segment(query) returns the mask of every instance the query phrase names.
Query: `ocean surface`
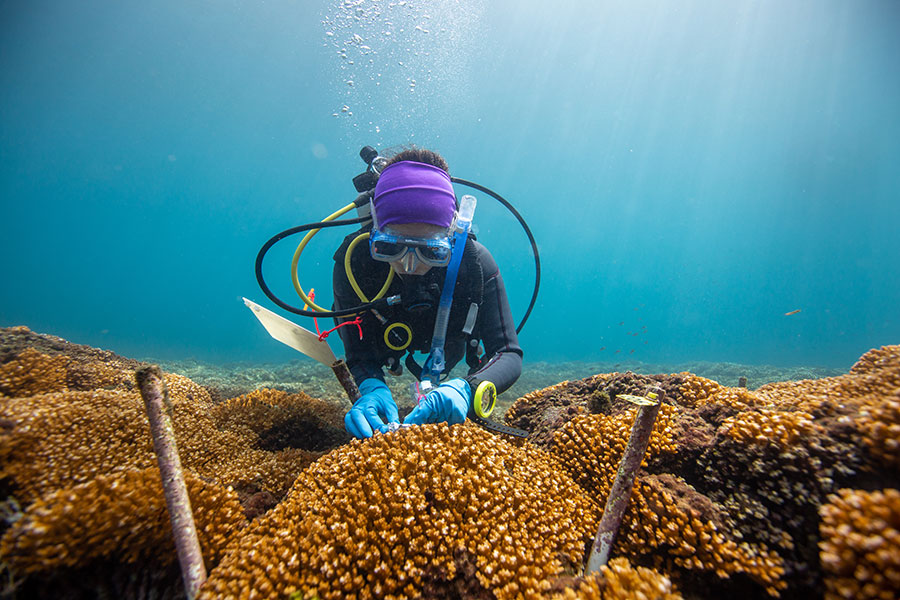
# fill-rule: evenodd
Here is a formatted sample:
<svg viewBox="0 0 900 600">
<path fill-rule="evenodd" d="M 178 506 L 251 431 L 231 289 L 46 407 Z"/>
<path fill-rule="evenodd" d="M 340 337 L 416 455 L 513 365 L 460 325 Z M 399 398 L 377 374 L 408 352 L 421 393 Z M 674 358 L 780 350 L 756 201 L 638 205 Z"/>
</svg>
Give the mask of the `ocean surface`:
<svg viewBox="0 0 900 600">
<path fill-rule="evenodd" d="M 540 296 L 521 337 L 527 363 L 734 363 L 847 369 L 869 348 L 900 342 L 900 61 L 900 2 L 815 0 L 572 2 L 485 0 L 150 2 L 0 1 L 0 326 L 20 325 L 133 357 L 177 361 L 276 363 L 306 358 L 270 338 L 240 300 L 245 296 L 275 310 L 255 282 L 253 263 L 261 244 L 280 230 L 322 219 L 355 198 L 351 179 L 366 167 L 357 154 L 364 144 L 386 149 L 415 144 L 440 151 L 456 176 L 482 183 L 510 200 L 528 222 L 539 246 L 542 270 Z M 477 233 L 499 262 L 517 320 L 525 313 L 534 283 L 534 259 L 526 237 L 512 216 L 494 200 L 478 192 Z M 322 232 L 302 255 L 299 280 L 329 306 L 332 254 L 346 230 Z M 277 244 L 266 260 L 266 276 L 277 295 L 299 305 L 290 283 L 290 262 L 298 237 Z M 311 330 L 310 319 L 290 317 Z"/>
</svg>

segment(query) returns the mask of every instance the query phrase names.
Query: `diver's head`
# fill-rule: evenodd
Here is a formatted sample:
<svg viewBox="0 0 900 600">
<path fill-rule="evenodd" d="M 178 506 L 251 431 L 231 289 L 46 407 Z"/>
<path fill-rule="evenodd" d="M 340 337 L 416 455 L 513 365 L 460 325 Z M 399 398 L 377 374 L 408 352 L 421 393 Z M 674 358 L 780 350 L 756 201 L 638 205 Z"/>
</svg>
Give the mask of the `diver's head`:
<svg viewBox="0 0 900 600">
<path fill-rule="evenodd" d="M 395 272 L 402 275 L 422 275 L 434 266 L 444 266 L 449 262 L 451 253 L 449 230 L 456 214 L 456 201 L 446 164 L 440 156 L 430 151 L 414 150 L 400 153 L 381 171 L 372 202 L 374 225 L 370 238 L 370 251 L 374 259 L 390 263 Z M 408 159 L 407 158 L 425 158 L 442 164 L 438 165 Z"/>
</svg>

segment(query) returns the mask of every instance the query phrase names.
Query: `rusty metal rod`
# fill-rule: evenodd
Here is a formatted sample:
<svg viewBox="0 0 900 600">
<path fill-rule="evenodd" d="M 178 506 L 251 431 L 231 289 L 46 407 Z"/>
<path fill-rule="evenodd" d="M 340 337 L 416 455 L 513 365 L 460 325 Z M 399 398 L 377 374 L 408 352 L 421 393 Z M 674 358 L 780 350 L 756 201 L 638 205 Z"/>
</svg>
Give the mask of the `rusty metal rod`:
<svg viewBox="0 0 900 600">
<path fill-rule="evenodd" d="M 662 388 L 654 386 L 648 391 L 656 394 L 656 404 L 639 406 L 633 425 L 628 443 L 622 458 L 601 518 L 585 571 L 585 575 L 598 572 L 608 561 L 614 541 L 629 501 L 637 472 L 640 468 L 660 406 L 665 395 Z"/>
<path fill-rule="evenodd" d="M 158 462 L 163 489 L 172 526 L 174 540 L 188 600 L 193 600 L 207 576 L 177 448 L 173 426 L 167 406 L 169 405 L 167 391 L 159 366 L 150 366 L 138 370 L 135 374 L 140 393 L 144 401 Z"/>
<path fill-rule="evenodd" d="M 343 359 L 339 359 L 332 364 L 332 369 L 341 384 L 345 390 L 352 405 L 360 397 L 360 393 L 346 363 Z"/>
</svg>

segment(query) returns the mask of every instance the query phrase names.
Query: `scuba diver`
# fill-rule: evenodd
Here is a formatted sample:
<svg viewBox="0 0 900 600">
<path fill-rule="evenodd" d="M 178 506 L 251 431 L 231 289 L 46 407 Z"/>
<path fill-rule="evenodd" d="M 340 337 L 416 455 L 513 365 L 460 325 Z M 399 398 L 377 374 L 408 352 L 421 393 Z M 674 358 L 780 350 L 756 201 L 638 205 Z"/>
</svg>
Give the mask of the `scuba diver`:
<svg viewBox="0 0 900 600">
<path fill-rule="evenodd" d="M 369 145 L 359 152 L 368 169 L 352 179 L 358 194 L 355 200 L 318 222 L 291 227 L 271 237 L 259 250 L 254 264 L 257 283 L 268 298 L 285 311 L 315 319 L 316 334 L 244 298 L 246 304 L 274 338 L 332 368 L 354 405 L 345 417 L 346 430 L 360 439 L 404 426 L 436 422 L 460 423 L 469 418 L 489 431 L 527 438 L 528 432 L 489 420 L 499 393 L 509 388 L 521 374 L 523 353 L 517 338 L 535 305 L 540 285 L 541 268 L 537 244 L 525 220 L 509 202 L 488 187 L 449 175 L 446 161 L 434 151 L 418 148 L 404 150 L 387 159 Z M 477 202 L 471 194 L 456 198 L 453 183 L 475 189 L 499 201 L 518 220 L 530 242 L 535 264 L 535 280 L 530 302 L 517 327 L 513 322 L 505 287 L 494 258 L 470 231 Z M 304 291 L 299 279 L 299 258 L 311 239 L 322 229 L 354 225 L 362 228 L 346 237 L 334 255 L 334 303 L 330 310 L 314 303 L 314 290 Z M 263 263 L 268 252 L 277 242 L 299 233 L 305 233 L 294 254 L 291 266 L 292 285 L 304 304 L 299 308 L 280 299 L 265 282 Z M 401 375 L 404 365 L 417 378 L 410 391 L 417 404 L 400 425 L 397 405 L 384 381 L 384 366 L 393 375 Z M 346 361 L 337 359 L 324 339 L 337 329 L 345 348 Z M 447 380 L 453 367 L 464 358 L 469 369 L 466 376 Z M 317 318 L 334 317 L 337 326 L 320 333 Z M 416 351 L 429 353 L 421 366 L 412 357 Z M 337 219 L 356 208 L 358 218 Z"/>
<path fill-rule="evenodd" d="M 334 312 L 352 308 L 384 294 L 403 299 L 395 304 L 335 318 L 337 325 L 352 323 L 339 329 L 347 364 L 361 395 L 345 416 L 345 429 L 356 438 L 371 437 L 375 431 L 384 433 L 399 426 L 398 407 L 384 379 L 383 367 L 396 376 L 402 372 L 401 360 L 406 353 L 405 367 L 424 385 L 416 390 L 419 404 L 404 418 L 404 425 L 444 422 L 463 423 L 485 386 L 493 386 L 492 395 L 507 390 L 520 377 L 523 356 L 502 277 L 490 253 L 469 231 L 475 199 L 465 195 L 458 206 L 446 161 L 435 151 L 413 147 L 381 161 L 375 189 L 364 191 L 356 201 L 357 206 L 369 201 L 373 219 L 360 230 L 348 236 L 334 255 Z M 465 377 L 445 380 L 448 373 L 464 357 L 469 368 Z M 413 351 L 430 352 L 423 367 L 414 362 Z M 357 243 L 368 231 L 368 245 Z M 428 386 L 428 373 L 435 387 Z"/>
</svg>

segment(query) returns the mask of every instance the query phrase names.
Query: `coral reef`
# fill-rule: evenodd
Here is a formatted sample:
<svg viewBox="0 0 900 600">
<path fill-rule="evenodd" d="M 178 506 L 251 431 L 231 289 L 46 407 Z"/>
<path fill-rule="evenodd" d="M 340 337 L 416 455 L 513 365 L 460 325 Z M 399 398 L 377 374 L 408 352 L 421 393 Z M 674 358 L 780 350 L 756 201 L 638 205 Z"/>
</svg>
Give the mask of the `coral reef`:
<svg viewBox="0 0 900 600">
<path fill-rule="evenodd" d="M 651 569 L 633 566 L 625 559 L 620 557 L 611 560 L 608 565 L 603 566 L 600 573 L 577 582 L 576 584 L 550 596 L 549 600 L 631 600 L 638 597 L 647 600 L 680 600 L 682 597 L 668 578 Z"/>
<path fill-rule="evenodd" d="M 133 563 L 160 555 L 173 555 L 175 551 L 158 469 L 154 467 L 138 471 L 132 470 L 95 478 L 84 484 L 51 492 L 29 506 L 0 540 L 0 554 L 16 573 L 25 574 L 63 567 L 85 566 L 95 559 L 115 557 L 126 563 Z M 185 477 L 204 558 L 208 565 L 217 563 L 226 544 L 245 522 L 243 511 L 234 492 L 202 481 L 190 472 Z"/>
<path fill-rule="evenodd" d="M 614 416 L 598 415 L 578 416 L 564 425 L 556 434 L 551 452 L 569 473 L 602 507 L 605 503 L 627 444 L 636 409 L 632 409 Z M 643 465 L 647 464 L 649 458 L 672 452 L 676 449 L 670 426 L 675 409 L 667 405 L 663 405 L 654 424 Z"/>
<path fill-rule="evenodd" d="M 741 377 L 747 378 L 753 389 L 769 382 L 827 377 L 843 374 L 839 369 L 799 367 L 784 367 L 705 362 L 701 361 L 671 365 L 649 364 L 633 360 L 618 362 L 575 361 L 567 362 L 526 362 L 521 376 L 511 388 L 499 396 L 495 410 L 496 417 L 501 419 L 515 400 L 532 392 L 546 388 L 563 381 L 577 381 L 598 373 L 630 372 L 645 374 L 688 372 L 712 379 L 724 385 L 738 385 Z M 284 364 L 249 363 L 213 364 L 192 359 L 179 361 L 159 360 L 149 361 L 159 364 L 165 371 L 185 376 L 208 389 L 217 402 L 264 388 L 275 389 L 292 393 L 303 392 L 349 409 L 345 393 L 331 372 L 324 370 L 312 360 L 300 359 Z M 404 410 L 404 400 L 408 395 L 407 378 L 387 377 L 386 382 L 400 403 L 401 415 Z M 451 376 L 463 376 L 466 368 L 459 364 Z"/>
<path fill-rule="evenodd" d="M 364 441 L 356 440 L 312 464 L 298 479 L 286 499 L 252 526 L 210 577 L 202 591 L 202 598 L 233 597 L 250 588 L 267 597 L 283 597 L 297 592 L 300 597 L 341 598 L 366 597 L 472 597 L 509 598 L 531 596 L 548 589 L 552 578 L 575 570 L 582 561 L 585 543 L 596 523 L 597 508 L 548 455 L 531 447 L 517 448 L 473 425 L 452 427 L 442 424 L 402 429 Z"/>
<path fill-rule="evenodd" d="M 821 562 L 827 574 L 825 596 L 827 600 L 842 598 L 869 599 L 900 598 L 900 491 L 893 489 L 871 492 L 849 489 L 842 489 L 828 498 L 829 502 L 821 507 Z"/>
<path fill-rule="evenodd" d="M 95 477 L 129 469 L 142 469 L 154 464 L 153 446 L 141 398 L 135 391 L 97 389 L 89 392 L 56 392 L 7 400 L 0 405 L 0 458 L 4 459 L 0 475 L 12 485 L 19 501 L 31 501 L 46 492 L 89 481 Z M 218 428 L 212 415 L 213 407 L 207 391 L 180 376 L 168 374 L 165 376 L 173 411 L 173 421 L 182 462 L 198 474 L 225 485 L 248 485 L 277 496 L 283 495 L 301 469 L 343 438 L 334 425 L 316 436 L 318 417 L 313 417 L 309 411 L 286 411 L 290 417 L 287 422 L 306 434 L 302 443 L 320 450 L 314 451 L 291 447 L 289 439 L 277 452 L 259 448 L 258 437 Z M 302 398 L 293 407 L 302 406 Z"/>
<path fill-rule="evenodd" d="M 670 396 L 682 382 L 682 376 L 653 375 L 647 376 L 629 372 L 625 373 L 600 374 L 577 381 L 565 381 L 546 388 L 528 393 L 512 404 L 505 416 L 505 423 L 530 432 L 529 441 L 548 450 L 552 443 L 554 434 L 570 420 L 581 414 L 605 412 L 618 413 L 625 409 L 628 404 L 615 400 L 618 394 L 642 395 L 649 386 L 658 385 Z"/>
<path fill-rule="evenodd" d="M 636 485 L 621 534 L 620 547 L 629 556 L 649 555 L 656 568 L 671 571 L 676 567 L 687 570 L 713 571 L 719 578 L 726 578 L 736 573 L 743 573 L 762 585 L 771 596 L 777 596 L 787 585 L 782 579 L 784 572 L 782 559 L 776 554 L 762 547 L 737 542 L 719 529 L 715 522 L 691 504 L 704 501 L 694 490 L 671 476 L 647 476 Z M 672 489 L 682 492 L 680 498 L 670 493 Z M 679 574 L 682 579 L 689 575 Z"/>
<path fill-rule="evenodd" d="M 29 502 L 47 492 L 87 482 L 100 475 L 107 475 L 123 469 L 142 469 L 152 466 L 155 460 L 148 425 L 139 396 L 134 392 L 101 389 L 96 391 L 57 392 L 12 399 L 0 403 L 0 421 L 4 422 L 0 435 L 0 456 L 3 460 L 0 474 L 13 485 L 18 501 Z"/>
<path fill-rule="evenodd" d="M 0 557 L 17 582 L 26 577 L 23 596 L 40 595 L 49 580 L 77 590 L 84 584 L 83 597 L 92 597 L 107 589 L 116 597 L 135 589 L 180 590 L 170 582 L 178 574 L 161 496 L 158 471 L 142 399 L 134 388 L 133 371 L 140 363 L 31 332 L 23 327 L 2 331 L 4 361 L 0 366 L 0 487 L 5 492 L 7 519 Z M 227 408 L 218 412 L 208 391 L 181 375 L 164 375 L 180 455 L 187 472 L 189 491 L 200 519 L 201 539 L 208 561 L 214 565 L 238 519 L 258 516 L 279 502 L 299 473 L 321 454 L 347 438 L 338 425 L 340 410 L 304 395 L 258 392 L 255 396 L 284 401 L 282 407 L 273 401 L 266 405 L 280 416 L 256 424 L 250 414 L 243 431 L 228 430 L 229 423 L 218 424 L 214 415 L 231 415 Z M 286 431 L 293 427 L 303 435 L 276 435 L 279 427 Z M 5 342 L 31 340 L 35 347 Z"/>
<path fill-rule="evenodd" d="M 632 510 L 641 507 L 649 478 L 677 476 L 677 480 L 662 479 L 666 493 L 677 498 L 673 488 L 686 488 L 679 493 L 705 518 L 697 518 L 700 525 L 712 524 L 727 544 L 753 551 L 733 564 L 771 594 L 783 588 L 785 597 L 819 597 L 824 591 L 824 574 L 819 559 L 819 509 L 839 487 L 896 488 L 900 480 L 900 346 L 890 346 L 870 351 L 844 376 L 767 384 L 754 391 L 728 387 L 690 373 L 649 377 L 630 373 L 599 375 L 565 383 L 521 397 L 507 412 L 506 422 L 530 431 L 533 443 L 554 449 L 577 482 L 602 495 L 614 473 L 615 460 L 577 460 L 583 452 L 613 457 L 623 448 L 624 422 L 615 428 L 611 421 L 627 407 L 615 397 L 623 385 L 612 386 L 618 377 L 644 389 L 653 384 L 667 384 L 667 398 L 674 410 L 667 424 L 673 445 L 666 453 L 650 449 L 633 499 Z M 671 539 L 651 552 L 650 564 L 672 579 L 686 595 L 704 596 L 700 590 L 715 590 L 716 595 L 741 595 L 741 577 L 714 582 L 702 575 L 711 568 L 729 574 L 729 569 L 675 559 L 681 543 Z M 647 531 L 639 532 L 626 514 L 622 537 L 613 551 L 640 561 L 640 548 L 652 548 Z M 606 427 L 579 436 L 576 432 L 599 412 L 607 416 Z M 679 524 L 671 527 L 701 540 L 706 536 Z M 655 527 L 659 513 L 643 515 Z M 674 509 L 668 499 L 660 505 Z M 629 547 L 628 538 L 637 535 Z"/>
<path fill-rule="evenodd" d="M 530 431 L 529 443 L 514 445 L 471 424 L 414 426 L 362 441 L 348 441 L 340 420 L 347 400 L 325 401 L 306 395 L 319 387 L 297 385 L 297 366 L 252 374 L 227 397 L 220 387 L 171 373 L 166 375 L 175 430 L 210 572 L 202 597 L 387 598 L 734 598 L 897 597 L 900 533 L 900 346 L 868 351 L 847 374 L 768 384 L 753 390 L 733 388 L 680 368 L 668 374 L 603 373 L 527 391 L 507 409 L 505 422 Z M 5 590 L 13 597 L 182 598 L 143 405 L 132 380 L 139 362 L 19 328 L 0 331 L 0 487 L 7 497 L 0 558 L 18 587 Z M 630 431 L 634 410 L 619 394 L 642 394 L 652 385 L 664 388 L 665 398 L 609 563 L 599 574 L 583 577 L 582 565 Z M 259 384 L 277 382 L 278 391 Z"/>
<path fill-rule="evenodd" d="M 714 571 L 719 577 L 726 577 L 736 572 L 745 573 L 765 586 L 774 596 L 784 585 L 780 580 L 783 570 L 780 559 L 763 549 L 741 547 L 718 531 L 715 524 L 687 502 L 677 503 L 667 487 L 679 491 L 682 498 L 686 496 L 684 488 L 697 495 L 691 487 L 681 485 L 670 476 L 663 478 L 651 476 L 638 482 L 623 523 L 619 546 L 630 557 L 652 552 L 656 568 L 668 560 L 686 570 L 697 569 Z M 601 504 L 605 503 L 625 449 L 634 417 L 634 408 L 614 416 L 590 415 L 576 417 L 556 433 L 551 452 L 575 480 Z M 646 467 L 652 458 L 674 453 L 677 449 L 671 425 L 676 413 L 676 407 L 663 405 L 654 426 L 644 462 Z"/>
<path fill-rule="evenodd" d="M 258 440 L 254 446 L 266 450 L 278 450 L 287 447 L 316 451 L 346 443 L 351 438 L 344 429 L 343 418 L 345 410 L 335 404 L 313 398 L 301 392 L 294 394 L 272 389 L 262 389 L 222 402 L 213 408 L 212 415 L 219 428 L 243 433 Z"/>
</svg>

